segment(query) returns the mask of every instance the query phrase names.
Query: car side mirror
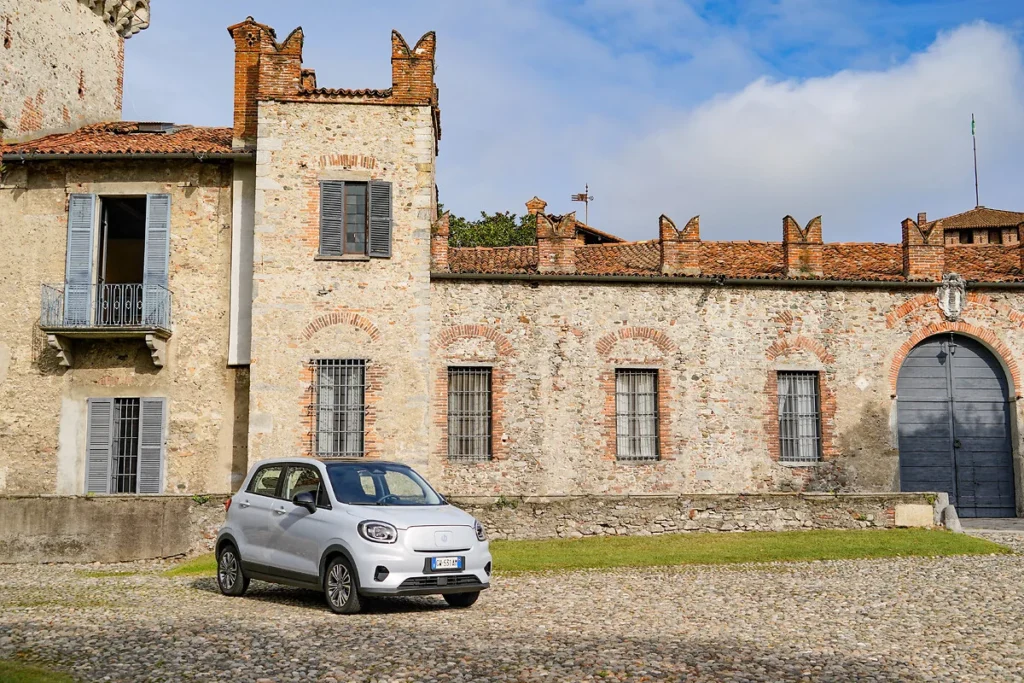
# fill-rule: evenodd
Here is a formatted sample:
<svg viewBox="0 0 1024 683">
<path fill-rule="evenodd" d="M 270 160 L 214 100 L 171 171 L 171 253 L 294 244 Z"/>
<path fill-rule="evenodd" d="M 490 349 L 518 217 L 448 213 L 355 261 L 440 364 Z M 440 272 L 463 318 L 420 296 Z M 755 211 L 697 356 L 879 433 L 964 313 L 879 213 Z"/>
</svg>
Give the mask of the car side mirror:
<svg viewBox="0 0 1024 683">
<path fill-rule="evenodd" d="M 311 515 L 317 510 L 316 501 L 316 495 L 312 492 L 307 491 L 305 492 L 301 492 L 295 495 L 292 500 L 293 504 L 305 508 Z"/>
</svg>

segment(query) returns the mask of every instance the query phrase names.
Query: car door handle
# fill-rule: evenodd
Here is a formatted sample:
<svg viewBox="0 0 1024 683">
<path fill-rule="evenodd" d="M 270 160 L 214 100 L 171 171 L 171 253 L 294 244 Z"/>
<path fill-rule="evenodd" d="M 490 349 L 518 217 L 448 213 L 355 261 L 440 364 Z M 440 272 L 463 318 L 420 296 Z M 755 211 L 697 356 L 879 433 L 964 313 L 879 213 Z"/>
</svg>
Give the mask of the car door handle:
<svg viewBox="0 0 1024 683">
<path fill-rule="evenodd" d="M 251 505 L 248 501 L 243 501 L 239 503 L 239 507 L 243 508 L 247 508 Z"/>
<path fill-rule="evenodd" d="M 282 515 L 286 512 L 285 508 L 282 506 L 273 510 L 274 514 L 278 515 Z"/>
</svg>

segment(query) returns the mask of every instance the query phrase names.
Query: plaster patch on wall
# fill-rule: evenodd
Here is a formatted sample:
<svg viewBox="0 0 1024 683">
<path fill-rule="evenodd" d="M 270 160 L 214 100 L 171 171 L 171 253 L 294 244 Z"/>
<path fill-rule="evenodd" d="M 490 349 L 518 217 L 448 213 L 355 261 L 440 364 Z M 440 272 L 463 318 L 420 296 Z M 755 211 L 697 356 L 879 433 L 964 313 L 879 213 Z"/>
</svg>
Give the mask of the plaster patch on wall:
<svg viewBox="0 0 1024 683">
<path fill-rule="evenodd" d="M 7 377 L 10 366 L 11 353 L 9 345 L 0 342 L 0 384 L 3 384 Z"/>
</svg>

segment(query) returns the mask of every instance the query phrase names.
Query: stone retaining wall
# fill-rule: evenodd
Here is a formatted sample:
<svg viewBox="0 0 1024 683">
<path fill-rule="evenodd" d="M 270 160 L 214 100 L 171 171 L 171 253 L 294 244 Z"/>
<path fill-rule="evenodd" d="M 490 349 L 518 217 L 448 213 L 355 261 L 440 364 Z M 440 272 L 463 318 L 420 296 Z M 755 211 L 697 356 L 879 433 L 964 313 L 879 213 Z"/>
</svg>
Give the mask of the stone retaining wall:
<svg viewBox="0 0 1024 683">
<path fill-rule="evenodd" d="M 648 535 L 695 531 L 707 532 L 879 528 L 941 524 L 941 510 L 948 505 L 946 494 L 808 494 L 637 496 L 581 496 L 546 498 L 455 498 L 450 501 L 480 519 L 492 539 L 576 538 L 603 535 Z M 115 562 L 198 554 L 211 551 L 224 515 L 225 495 L 165 496 L 25 496 L 0 496 L 0 563 L 77 562 Z"/>
<path fill-rule="evenodd" d="M 683 532 L 770 531 L 817 529 L 891 528 L 897 526 L 897 517 L 915 519 L 912 515 L 896 514 L 916 511 L 919 523 L 924 506 L 932 509 L 932 524 L 941 524 L 941 511 L 947 504 L 946 494 L 912 493 L 864 495 L 858 494 L 793 494 L 750 495 L 729 494 L 699 495 L 597 496 L 574 496 L 541 498 L 453 498 L 452 502 L 479 518 L 493 539 L 570 538 L 604 535 L 651 535 Z"/>
</svg>

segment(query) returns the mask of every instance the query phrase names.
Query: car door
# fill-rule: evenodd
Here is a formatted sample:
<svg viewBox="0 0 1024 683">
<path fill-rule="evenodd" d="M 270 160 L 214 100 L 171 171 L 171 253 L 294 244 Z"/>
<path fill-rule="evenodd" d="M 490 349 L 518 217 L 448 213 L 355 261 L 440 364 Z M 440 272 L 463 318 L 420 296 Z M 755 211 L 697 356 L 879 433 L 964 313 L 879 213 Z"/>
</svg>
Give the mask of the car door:
<svg viewBox="0 0 1024 683">
<path fill-rule="evenodd" d="M 319 562 L 322 549 L 331 535 L 330 504 L 320 472 L 315 466 L 304 464 L 290 464 L 285 473 L 279 499 L 274 502 L 271 514 L 271 522 L 269 562 L 272 568 L 291 578 L 316 580 L 319 572 Z M 317 511 L 313 513 L 291 502 L 294 496 L 306 491 L 315 493 L 318 504 Z"/>
<path fill-rule="evenodd" d="M 236 495 L 232 500 L 233 516 L 237 519 L 239 552 L 244 565 L 256 565 L 265 566 L 268 561 L 268 547 L 273 503 L 279 502 L 277 495 L 284 470 L 284 465 L 277 464 L 262 467 L 254 474 L 245 490 Z"/>
</svg>

